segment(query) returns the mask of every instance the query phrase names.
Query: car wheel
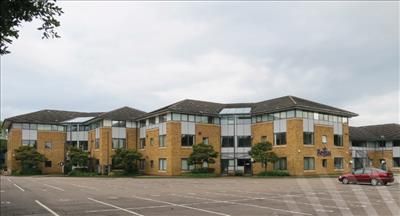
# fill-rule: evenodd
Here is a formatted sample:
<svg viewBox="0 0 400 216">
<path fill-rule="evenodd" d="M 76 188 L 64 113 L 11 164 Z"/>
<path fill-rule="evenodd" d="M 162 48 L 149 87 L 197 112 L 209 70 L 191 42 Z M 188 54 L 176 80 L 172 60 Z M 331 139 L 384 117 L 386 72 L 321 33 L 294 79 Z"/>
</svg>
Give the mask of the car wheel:
<svg viewBox="0 0 400 216">
<path fill-rule="evenodd" d="M 349 180 L 347 178 L 343 178 L 342 181 L 343 184 L 349 184 Z"/>
<path fill-rule="evenodd" d="M 380 182 L 376 179 L 372 179 L 371 182 L 372 187 L 373 186 L 377 186 L 379 183 Z"/>
<path fill-rule="evenodd" d="M 383 182 L 383 186 L 384 184 L 385 186 L 389 183 L 387 182 Z"/>
</svg>

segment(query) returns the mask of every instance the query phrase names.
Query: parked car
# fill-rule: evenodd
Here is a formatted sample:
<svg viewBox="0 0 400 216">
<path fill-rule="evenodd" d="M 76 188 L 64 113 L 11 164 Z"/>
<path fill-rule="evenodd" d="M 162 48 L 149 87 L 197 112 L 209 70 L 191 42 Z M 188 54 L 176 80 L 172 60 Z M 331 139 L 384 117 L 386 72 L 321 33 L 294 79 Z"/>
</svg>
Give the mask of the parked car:
<svg viewBox="0 0 400 216">
<path fill-rule="evenodd" d="M 356 170 L 349 174 L 345 174 L 338 177 L 338 180 L 344 184 L 355 183 L 370 183 L 374 186 L 379 185 L 385 185 L 388 183 L 394 182 L 394 180 L 393 173 L 389 171 L 385 171 L 380 169 L 374 168 L 362 168 Z"/>
</svg>

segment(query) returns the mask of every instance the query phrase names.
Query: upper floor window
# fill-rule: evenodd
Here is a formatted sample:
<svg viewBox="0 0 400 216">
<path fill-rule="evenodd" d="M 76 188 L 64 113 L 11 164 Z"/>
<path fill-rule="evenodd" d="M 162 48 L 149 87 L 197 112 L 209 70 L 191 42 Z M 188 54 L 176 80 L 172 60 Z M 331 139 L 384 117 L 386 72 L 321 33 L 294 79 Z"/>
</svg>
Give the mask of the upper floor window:
<svg viewBox="0 0 400 216">
<path fill-rule="evenodd" d="M 100 140 L 101 139 L 97 138 L 95 140 L 95 149 L 99 149 L 100 145 Z"/>
<path fill-rule="evenodd" d="M 312 132 L 303 132 L 303 140 L 305 145 L 314 145 L 314 133 Z"/>
<path fill-rule="evenodd" d="M 52 143 L 50 141 L 47 141 L 47 143 L 46 141 L 44 145 L 45 149 L 52 149 Z"/>
<path fill-rule="evenodd" d="M 327 136 L 326 135 L 322 135 L 322 144 L 327 144 Z"/>
<path fill-rule="evenodd" d="M 139 123 L 139 127 L 141 128 L 146 126 L 146 120 L 140 120 Z"/>
<path fill-rule="evenodd" d="M 234 147 L 234 137 L 232 136 L 222 136 L 222 147 Z"/>
<path fill-rule="evenodd" d="M 163 114 L 165 115 L 160 115 L 159 118 L 159 122 L 162 123 L 167 121 L 167 114 Z"/>
<path fill-rule="evenodd" d="M 238 147 L 251 147 L 251 136 L 238 136 Z"/>
<path fill-rule="evenodd" d="M 35 140 L 22 140 L 22 145 L 24 146 L 28 146 L 36 148 L 37 146 L 37 141 Z"/>
<path fill-rule="evenodd" d="M 166 140 L 165 142 L 166 135 L 159 135 L 159 147 L 166 147 Z"/>
<path fill-rule="evenodd" d="M 334 145 L 337 146 L 343 146 L 343 136 L 341 135 L 334 134 Z"/>
<path fill-rule="evenodd" d="M 146 145 L 145 138 L 140 138 L 139 143 L 139 149 L 144 149 Z"/>
<path fill-rule="evenodd" d="M 393 140 L 393 147 L 400 147 L 400 140 Z"/>
<path fill-rule="evenodd" d="M 150 119 L 149 117 L 149 125 L 154 125 L 156 122 L 156 118 L 155 117 L 151 117 Z"/>
<path fill-rule="evenodd" d="M 261 136 L 260 142 L 264 143 L 267 142 L 267 136 Z"/>
<path fill-rule="evenodd" d="M 126 122 L 124 121 L 119 121 L 113 120 L 112 123 L 112 127 L 125 127 L 126 126 Z"/>
<path fill-rule="evenodd" d="M 187 135 L 183 134 L 181 138 L 181 146 L 193 146 L 194 142 L 194 137 L 196 136 L 192 135 Z"/>
<path fill-rule="evenodd" d="M 386 147 L 386 141 L 382 140 L 381 140 L 379 141 L 378 142 L 378 146 L 381 147 Z"/>
<path fill-rule="evenodd" d="M 114 149 L 125 148 L 126 140 L 127 139 L 119 138 L 113 138 L 112 141 L 112 148 Z"/>
<path fill-rule="evenodd" d="M 274 144 L 277 145 L 285 145 L 286 143 L 286 132 L 282 132 L 278 133 L 275 133 L 274 136 Z"/>
<path fill-rule="evenodd" d="M 202 139 L 204 144 L 209 144 L 209 138 L 207 137 L 203 137 L 203 139 Z"/>
</svg>

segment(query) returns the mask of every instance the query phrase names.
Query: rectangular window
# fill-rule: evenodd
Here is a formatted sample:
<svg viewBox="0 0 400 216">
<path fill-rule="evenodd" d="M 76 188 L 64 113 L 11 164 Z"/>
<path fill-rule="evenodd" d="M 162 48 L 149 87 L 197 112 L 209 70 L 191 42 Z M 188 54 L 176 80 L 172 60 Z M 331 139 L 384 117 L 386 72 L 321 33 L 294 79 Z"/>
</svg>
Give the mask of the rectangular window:
<svg viewBox="0 0 400 216">
<path fill-rule="evenodd" d="M 194 142 L 194 135 L 187 135 L 183 134 L 181 138 L 181 146 L 193 146 Z"/>
<path fill-rule="evenodd" d="M 205 144 L 209 144 L 209 138 L 207 137 L 203 137 L 203 143 Z"/>
<path fill-rule="evenodd" d="M 393 140 L 393 147 L 400 147 L 400 140 Z"/>
<path fill-rule="evenodd" d="M 400 167 L 400 157 L 393 157 L 393 167 Z"/>
<path fill-rule="evenodd" d="M 302 110 L 296 110 L 296 117 L 298 118 L 302 118 L 303 116 Z"/>
<path fill-rule="evenodd" d="M 184 171 L 189 171 L 193 169 L 194 167 L 193 165 L 189 165 L 187 158 L 183 158 L 182 160 L 181 158 L 181 170 Z"/>
<path fill-rule="evenodd" d="M 386 147 L 386 141 L 382 140 L 380 141 L 378 141 L 378 146 L 381 147 Z"/>
<path fill-rule="evenodd" d="M 208 124 L 212 124 L 213 122 L 213 117 L 208 116 L 207 118 L 207 122 Z"/>
<path fill-rule="evenodd" d="M 35 140 L 22 140 L 22 145 L 24 146 L 28 146 L 36 148 L 37 146 L 37 141 Z"/>
<path fill-rule="evenodd" d="M 112 141 L 112 148 L 115 149 L 125 148 L 125 146 L 126 140 L 122 138 L 113 138 Z"/>
<path fill-rule="evenodd" d="M 145 170 L 145 159 L 140 159 L 139 162 L 139 170 Z"/>
<path fill-rule="evenodd" d="M 267 136 L 261 136 L 260 142 L 261 141 L 263 143 L 267 142 Z"/>
<path fill-rule="evenodd" d="M 99 138 L 96 138 L 95 141 L 95 149 L 99 149 L 100 145 L 99 140 Z"/>
<path fill-rule="evenodd" d="M 334 145 L 337 146 L 343 146 L 343 137 L 344 136 L 335 134 L 334 137 Z"/>
<path fill-rule="evenodd" d="M 340 158 L 334 158 L 334 165 L 335 169 L 343 169 L 343 158 L 338 157 Z"/>
<path fill-rule="evenodd" d="M 315 160 L 314 157 L 304 157 L 304 170 L 314 170 L 315 168 L 314 164 Z"/>
<path fill-rule="evenodd" d="M 322 135 L 322 144 L 327 144 L 327 136 L 326 135 Z"/>
<path fill-rule="evenodd" d="M 83 151 L 87 151 L 88 149 L 88 141 L 79 141 L 79 145 L 80 147 Z"/>
<path fill-rule="evenodd" d="M 139 127 L 142 128 L 146 126 L 146 120 L 143 120 L 139 121 Z"/>
<path fill-rule="evenodd" d="M 279 133 L 275 133 L 274 136 L 274 144 L 277 145 L 285 145 L 286 143 L 286 132 L 283 132 Z"/>
<path fill-rule="evenodd" d="M 285 157 L 281 157 L 283 158 L 279 158 L 278 161 L 277 160 L 274 164 L 274 170 L 287 170 L 287 158 Z"/>
<path fill-rule="evenodd" d="M 180 121 L 181 119 L 181 115 L 176 113 L 173 113 L 172 116 L 172 120 L 176 121 Z"/>
<path fill-rule="evenodd" d="M 159 118 L 159 122 L 162 123 L 167 121 L 167 114 L 163 114 L 165 115 L 160 115 Z"/>
<path fill-rule="evenodd" d="M 260 115 L 256 116 L 256 122 L 262 122 L 262 117 L 263 116 Z"/>
<path fill-rule="evenodd" d="M 149 117 L 149 125 L 154 125 L 156 122 L 156 118 L 155 117 L 151 117 L 150 119 Z"/>
<path fill-rule="evenodd" d="M 166 142 L 165 141 L 166 135 L 159 135 L 159 147 L 166 147 Z"/>
<path fill-rule="evenodd" d="M 322 159 L 322 166 L 323 168 L 327 168 L 327 159 Z"/>
<path fill-rule="evenodd" d="M 154 139 L 152 138 L 150 138 L 150 145 L 152 146 L 154 143 Z"/>
<path fill-rule="evenodd" d="M 304 145 L 314 145 L 314 133 L 312 132 L 303 132 L 303 140 Z"/>
<path fill-rule="evenodd" d="M 52 161 L 45 161 L 45 167 L 52 167 Z"/>
<path fill-rule="evenodd" d="M 167 167 L 167 160 L 164 158 L 160 158 L 159 161 L 159 170 L 162 171 L 166 171 Z"/>
<path fill-rule="evenodd" d="M 140 138 L 139 143 L 139 147 L 140 149 L 144 149 L 146 145 L 146 144 L 145 140 L 146 142 L 145 138 Z"/>
<path fill-rule="evenodd" d="M 251 136 L 238 136 L 238 147 L 251 147 Z"/>
<path fill-rule="evenodd" d="M 287 111 L 287 118 L 291 118 L 295 117 L 295 113 L 294 110 L 290 110 L 292 111 Z"/>
<path fill-rule="evenodd" d="M 52 143 L 48 141 L 46 142 L 45 143 L 45 149 L 52 149 Z"/>
<path fill-rule="evenodd" d="M 234 137 L 232 136 L 222 136 L 222 147 L 234 147 Z"/>
</svg>

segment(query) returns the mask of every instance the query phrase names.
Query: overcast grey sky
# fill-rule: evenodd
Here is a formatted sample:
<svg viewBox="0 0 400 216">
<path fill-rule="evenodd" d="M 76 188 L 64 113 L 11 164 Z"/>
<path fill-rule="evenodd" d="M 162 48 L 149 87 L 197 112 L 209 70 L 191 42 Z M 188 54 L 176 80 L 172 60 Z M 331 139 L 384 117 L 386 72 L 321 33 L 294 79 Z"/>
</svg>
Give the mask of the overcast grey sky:
<svg viewBox="0 0 400 216">
<path fill-rule="evenodd" d="M 106 111 L 127 105 L 147 112 L 186 98 L 222 102 L 254 102 L 287 95 L 293 95 L 349 110 L 360 115 L 349 122 L 353 125 L 399 122 L 399 2 L 393 2 L 178 2 L 75 2 L 57 2 L 66 13 L 60 18 L 61 26 L 58 31 L 63 38 L 54 40 L 41 40 L 41 32 L 37 31 L 38 22 L 26 23 L 22 26 L 19 39 L 10 46 L 11 54 L 1 57 L 1 119 L 42 109 L 55 109 L 85 111 Z"/>
</svg>

